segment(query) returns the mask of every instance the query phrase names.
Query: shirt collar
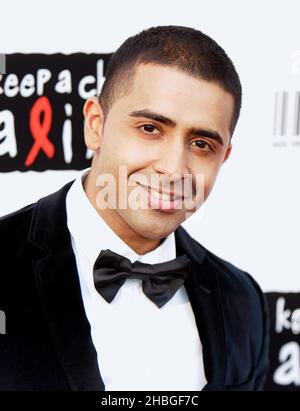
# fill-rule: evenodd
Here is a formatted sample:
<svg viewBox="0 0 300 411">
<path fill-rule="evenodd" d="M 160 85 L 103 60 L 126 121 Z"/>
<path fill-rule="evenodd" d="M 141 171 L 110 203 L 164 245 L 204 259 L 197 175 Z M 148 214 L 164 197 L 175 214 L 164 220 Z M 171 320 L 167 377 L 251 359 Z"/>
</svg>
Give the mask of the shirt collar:
<svg viewBox="0 0 300 411">
<path fill-rule="evenodd" d="M 149 264 L 159 263 L 174 259 L 176 256 L 175 237 L 174 232 L 167 236 L 161 244 L 155 249 L 143 255 L 139 255 L 114 232 L 96 210 L 88 198 L 83 187 L 83 180 L 89 172 L 91 168 L 87 168 L 81 172 L 72 185 L 67 194 L 66 200 L 67 218 L 67 225 L 77 249 L 81 250 L 93 265 L 101 250 L 108 249 L 126 257 L 132 262 L 137 260 Z"/>
</svg>

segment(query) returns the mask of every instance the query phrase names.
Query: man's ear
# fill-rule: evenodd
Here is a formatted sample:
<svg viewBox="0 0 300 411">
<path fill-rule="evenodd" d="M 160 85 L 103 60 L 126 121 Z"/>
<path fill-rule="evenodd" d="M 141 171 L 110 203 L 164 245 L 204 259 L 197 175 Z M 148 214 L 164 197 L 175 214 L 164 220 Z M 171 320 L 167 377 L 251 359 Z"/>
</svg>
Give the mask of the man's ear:
<svg viewBox="0 0 300 411">
<path fill-rule="evenodd" d="M 232 143 L 229 143 L 228 147 L 227 147 L 225 155 L 223 160 L 223 164 L 229 157 L 232 149 Z"/>
<path fill-rule="evenodd" d="M 102 131 L 104 122 L 104 116 L 102 108 L 97 97 L 91 97 L 86 100 L 83 108 L 84 122 L 84 137 L 86 146 L 90 149 L 94 151 L 98 150 L 100 146 L 101 140 Z"/>
</svg>

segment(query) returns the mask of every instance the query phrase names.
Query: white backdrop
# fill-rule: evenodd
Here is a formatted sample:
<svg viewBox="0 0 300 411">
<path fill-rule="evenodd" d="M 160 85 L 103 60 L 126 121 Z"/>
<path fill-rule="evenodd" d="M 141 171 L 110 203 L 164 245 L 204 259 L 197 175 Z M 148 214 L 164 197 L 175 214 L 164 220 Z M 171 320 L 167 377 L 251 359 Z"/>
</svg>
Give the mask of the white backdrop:
<svg viewBox="0 0 300 411">
<path fill-rule="evenodd" d="M 99 1 L 77 2 L 69 0 L 53 0 L 41 3 L 33 0 L 19 1 L 13 0 L 7 1 L 1 0 L 1 22 L 0 27 L 1 53 L 71 53 L 78 52 L 105 53 L 112 52 L 129 36 L 149 26 L 173 24 L 189 26 L 199 29 L 213 38 L 225 49 L 235 64 L 243 85 L 243 104 L 241 116 L 233 138 L 233 149 L 230 159 L 223 167 L 213 190 L 203 209 L 183 224 L 195 238 L 212 251 L 252 274 L 265 291 L 300 291 L 299 275 L 300 261 L 299 244 L 300 222 L 299 214 L 300 136 L 293 135 L 292 125 L 295 107 L 293 94 L 300 89 L 300 1 L 282 1 L 194 0 L 177 1 L 173 0 L 153 0 Z M 13 211 L 57 189 L 77 175 L 75 171 L 58 171 L 36 172 L 23 172 L 0 173 L 1 196 L 0 215 Z M 288 91 L 287 126 L 286 136 L 274 136 L 274 115 L 275 93 Z"/>
</svg>

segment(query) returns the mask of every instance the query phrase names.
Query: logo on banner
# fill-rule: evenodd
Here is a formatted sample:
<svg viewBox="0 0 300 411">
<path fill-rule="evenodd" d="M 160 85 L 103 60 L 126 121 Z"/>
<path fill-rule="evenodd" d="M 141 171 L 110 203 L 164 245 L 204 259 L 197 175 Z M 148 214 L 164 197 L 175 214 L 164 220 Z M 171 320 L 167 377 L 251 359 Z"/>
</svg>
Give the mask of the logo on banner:
<svg viewBox="0 0 300 411">
<path fill-rule="evenodd" d="M 265 389 L 270 390 L 300 390 L 300 293 L 265 293 L 269 304 L 271 324 L 270 335 L 270 367 Z"/>
<path fill-rule="evenodd" d="M 276 91 L 274 98 L 274 109 L 273 132 L 274 139 L 273 142 L 273 146 L 278 147 L 291 147 L 300 146 L 300 91 L 295 91 L 291 92 L 285 91 Z"/>
<path fill-rule="evenodd" d="M 80 170 L 90 166 L 92 154 L 85 146 L 83 132 L 83 106 L 86 99 L 100 93 L 105 77 L 105 71 L 111 54 L 89 54 L 77 53 L 68 55 L 60 54 L 47 55 L 41 54 L 13 54 L 0 58 L 0 172 L 6 172 L 18 170 L 23 171 L 32 170 L 36 171 L 74 169 Z"/>
</svg>

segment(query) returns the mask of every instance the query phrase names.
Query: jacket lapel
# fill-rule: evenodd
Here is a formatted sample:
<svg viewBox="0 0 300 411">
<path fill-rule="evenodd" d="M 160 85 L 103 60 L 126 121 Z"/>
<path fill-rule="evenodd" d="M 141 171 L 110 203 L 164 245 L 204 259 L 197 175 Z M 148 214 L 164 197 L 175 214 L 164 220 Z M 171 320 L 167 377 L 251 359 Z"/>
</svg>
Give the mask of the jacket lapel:
<svg viewBox="0 0 300 411">
<path fill-rule="evenodd" d="M 184 253 L 190 256 L 192 262 L 190 274 L 185 283 L 185 287 L 190 300 L 202 345 L 204 366 L 207 383 L 202 391 L 215 390 L 225 390 L 226 356 L 226 347 L 225 342 L 223 317 L 217 278 L 215 274 L 207 263 L 206 254 L 206 250 L 187 233 L 182 226 L 179 226 L 175 232 L 176 246 L 176 256 Z"/>
<path fill-rule="evenodd" d="M 73 181 L 64 186 L 61 190 L 47 197 L 40 199 L 34 208 L 28 240 L 37 248 L 33 258 L 34 270 L 43 308 L 52 338 L 71 390 L 104 390 L 104 384 L 101 378 L 97 362 L 97 355 L 91 337 L 89 323 L 86 316 L 82 299 L 75 257 L 72 248 L 69 232 L 66 224 L 67 220 L 65 204 L 65 197 Z"/>
</svg>

